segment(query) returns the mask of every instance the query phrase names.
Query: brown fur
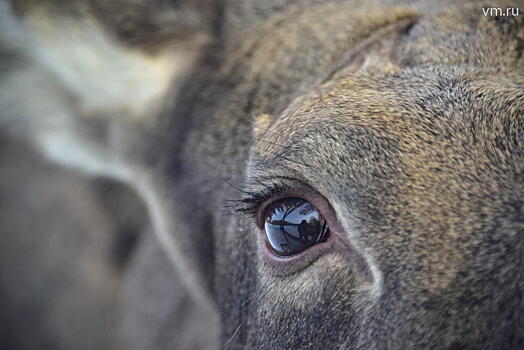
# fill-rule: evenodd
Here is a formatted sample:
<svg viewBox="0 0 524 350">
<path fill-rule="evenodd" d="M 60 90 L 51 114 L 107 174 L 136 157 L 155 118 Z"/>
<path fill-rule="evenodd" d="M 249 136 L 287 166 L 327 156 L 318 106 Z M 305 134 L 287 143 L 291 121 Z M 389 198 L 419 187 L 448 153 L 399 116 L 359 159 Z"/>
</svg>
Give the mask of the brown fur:
<svg viewBox="0 0 524 350">
<path fill-rule="evenodd" d="M 116 297 L 123 315 L 122 347 L 153 348 L 306 349 L 519 349 L 524 347 L 523 292 L 524 172 L 524 17 L 491 17 L 482 15 L 483 2 L 377 1 L 261 1 L 221 2 L 192 13 L 199 19 L 189 25 L 180 16 L 169 45 L 164 38 L 159 9 L 188 9 L 187 4 L 109 2 L 107 8 L 129 9 L 130 33 L 116 20 L 107 20 L 105 8 L 102 17 L 81 13 L 115 36 L 119 55 L 179 55 L 188 46 L 192 57 L 183 74 L 173 69 L 171 91 L 158 88 L 158 99 L 147 100 L 155 109 L 134 109 L 136 115 L 121 114 L 107 106 L 97 114 L 72 114 L 54 130 L 60 135 L 76 124 L 73 142 L 79 157 L 48 156 L 67 165 L 90 170 L 102 168 L 134 190 L 147 208 L 153 232 L 167 256 L 152 248 L 152 234 L 147 233 L 122 261 L 109 259 L 106 266 L 118 266 L 122 293 L 135 298 Z M 302 262 L 273 265 L 263 258 L 263 232 L 256 225 L 262 200 L 308 192 L 330 213 L 330 228 L 338 239 L 333 249 L 318 256 L 306 255 Z M 40 132 L 29 109 L 20 125 L 21 132 L 5 127 L 8 134 L 37 140 Z M 22 88 L 0 101 L 0 105 L 21 104 L 11 96 L 25 96 Z M 95 118 L 99 130 L 87 135 L 77 131 Z M 67 110 L 76 111 L 88 94 L 77 93 Z M 22 53 L 5 37 L 1 44 L 13 57 Z M 19 2 L 18 12 L 31 14 L 32 1 Z M 521 0 L 488 5 L 499 7 L 524 7 Z M 184 30 L 211 41 L 182 40 Z M 59 83 L 54 97 L 69 91 Z M 15 74 L 27 71 L 14 60 Z M 29 69 L 28 77 L 49 72 Z M 63 201 L 78 206 L 78 199 L 64 197 Z M 99 347 L 114 348 L 114 338 Z M 185 328 L 191 321 L 206 327 Z M 170 297 L 174 284 L 182 291 Z M 126 206 L 109 200 L 108 207 Z M 107 319 L 94 310 L 92 318 Z M 175 334 L 184 335 L 184 341 L 173 340 Z M 172 263 L 176 271 L 162 271 Z M 100 153 L 100 134 L 105 137 Z M 130 301 L 140 307 L 128 309 Z M 79 335 L 79 345 L 88 341 Z"/>
</svg>

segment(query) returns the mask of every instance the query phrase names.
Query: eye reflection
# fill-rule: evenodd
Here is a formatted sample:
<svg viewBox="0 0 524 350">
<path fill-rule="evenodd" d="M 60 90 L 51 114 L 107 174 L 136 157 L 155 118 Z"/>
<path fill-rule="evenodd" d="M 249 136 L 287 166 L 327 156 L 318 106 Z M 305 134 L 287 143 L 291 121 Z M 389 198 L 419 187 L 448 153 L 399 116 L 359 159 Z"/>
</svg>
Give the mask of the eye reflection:
<svg viewBox="0 0 524 350">
<path fill-rule="evenodd" d="M 267 214 L 265 222 L 265 231 L 268 242 L 275 253 L 279 255 L 292 255 L 300 252 L 308 248 L 321 241 L 325 234 L 328 228 L 326 220 L 320 214 L 312 204 L 300 198 L 285 198 L 274 203 Z"/>
</svg>

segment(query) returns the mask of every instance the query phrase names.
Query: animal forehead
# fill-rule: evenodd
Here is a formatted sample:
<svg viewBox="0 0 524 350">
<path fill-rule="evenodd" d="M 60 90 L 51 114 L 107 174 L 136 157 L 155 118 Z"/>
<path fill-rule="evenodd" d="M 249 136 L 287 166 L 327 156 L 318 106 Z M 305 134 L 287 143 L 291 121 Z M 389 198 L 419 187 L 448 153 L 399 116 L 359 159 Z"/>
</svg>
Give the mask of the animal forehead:
<svg viewBox="0 0 524 350">
<path fill-rule="evenodd" d="M 505 158 L 517 147 L 521 146 L 524 106 L 524 90 L 521 86 L 497 82 L 489 78 L 479 79 L 474 77 L 474 73 L 457 75 L 444 73 L 434 74 L 409 71 L 391 76 L 354 75 L 332 82 L 297 100 L 278 118 L 259 117 L 260 124 L 270 125 L 257 139 L 255 150 L 259 157 L 269 159 L 284 153 L 288 155 L 302 153 L 312 155 L 322 152 L 341 153 L 340 147 L 358 148 L 376 152 L 386 148 L 390 151 L 394 148 L 405 153 L 426 153 L 447 147 L 446 152 L 453 151 L 470 155 L 472 151 L 480 153 L 494 149 L 502 150 L 498 156 Z"/>
</svg>

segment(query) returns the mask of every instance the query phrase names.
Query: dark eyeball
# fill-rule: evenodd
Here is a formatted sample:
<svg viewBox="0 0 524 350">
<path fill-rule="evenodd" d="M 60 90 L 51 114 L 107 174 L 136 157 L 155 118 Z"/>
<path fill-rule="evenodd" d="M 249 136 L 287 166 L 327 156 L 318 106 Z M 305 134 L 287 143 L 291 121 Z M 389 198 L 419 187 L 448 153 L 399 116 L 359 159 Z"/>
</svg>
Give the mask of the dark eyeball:
<svg viewBox="0 0 524 350">
<path fill-rule="evenodd" d="M 324 237 L 328 229 L 328 226 L 326 221 L 312 204 L 300 198 L 284 198 L 273 203 L 267 212 L 264 225 L 267 241 L 274 252 L 279 255 L 287 256 L 296 254 L 320 242 Z"/>
</svg>

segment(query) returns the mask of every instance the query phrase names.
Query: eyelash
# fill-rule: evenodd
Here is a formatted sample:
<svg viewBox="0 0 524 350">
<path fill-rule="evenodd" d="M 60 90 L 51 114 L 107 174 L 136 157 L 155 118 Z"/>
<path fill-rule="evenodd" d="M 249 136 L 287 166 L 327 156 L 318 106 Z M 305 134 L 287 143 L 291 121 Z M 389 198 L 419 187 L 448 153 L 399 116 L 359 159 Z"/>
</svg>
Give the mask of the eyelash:
<svg viewBox="0 0 524 350">
<path fill-rule="evenodd" d="M 261 181 L 255 181 L 247 186 L 249 187 L 245 189 L 236 189 L 243 194 L 239 198 L 230 200 L 227 201 L 232 204 L 228 206 L 233 212 L 251 215 L 256 215 L 257 211 L 264 202 L 277 195 L 288 190 L 291 187 L 282 180 L 279 182 L 272 181 L 268 184 L 264 183 Z M 254 186 L 262 186 L 264 189 L 258 189 Z"/>
</svg>

